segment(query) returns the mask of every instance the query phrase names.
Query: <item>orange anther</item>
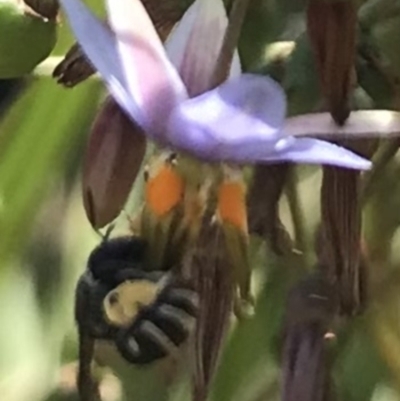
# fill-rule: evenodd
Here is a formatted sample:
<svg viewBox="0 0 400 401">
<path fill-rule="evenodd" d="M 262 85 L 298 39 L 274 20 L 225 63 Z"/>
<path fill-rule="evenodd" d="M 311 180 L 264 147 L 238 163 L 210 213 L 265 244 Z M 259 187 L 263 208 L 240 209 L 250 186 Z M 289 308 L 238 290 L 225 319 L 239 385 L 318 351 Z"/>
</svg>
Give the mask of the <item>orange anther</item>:
<svg viewBox="0 0 400 401">
<path fill-rule="evenodd" d="M 238 228 L 243 232 L 247 233 L 247 215 L 245 199 L 245 190 L 244 185 L 240 182 L 223 182 L 219 188 L 218 197 L 218 205 L 217 207 L 218 215 L 222 223 L 227 222 Z"/>
<path fill-rule="evenodd" d="M 151 210 L 159 217 L 160 217 L 172 210 L 182 199 L 184 186 L 184 182 L 181 176 L 169 165 L 165 164 L 161 168 L 159 172 L 147 182 L 145 190 L 146 199 L 146 203 Z"/>
</svg>

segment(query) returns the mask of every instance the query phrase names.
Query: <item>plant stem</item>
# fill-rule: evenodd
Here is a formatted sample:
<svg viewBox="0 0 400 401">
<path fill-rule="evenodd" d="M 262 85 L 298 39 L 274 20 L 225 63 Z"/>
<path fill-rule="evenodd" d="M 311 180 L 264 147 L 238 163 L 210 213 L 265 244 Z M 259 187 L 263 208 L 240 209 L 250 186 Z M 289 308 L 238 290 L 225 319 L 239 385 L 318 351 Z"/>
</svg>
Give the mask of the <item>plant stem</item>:
<svg viewBox="0 0 400 401">
<path fill-rule="evenodd" d="M 250 0 L 234 0 L 229 17 L 229 23 L 224 38 L 213 75 L 211 88 L 214 88 L 223 82 L 228 78 L 230 69 L 239 38 L 243 23 Z"/>
</svg>

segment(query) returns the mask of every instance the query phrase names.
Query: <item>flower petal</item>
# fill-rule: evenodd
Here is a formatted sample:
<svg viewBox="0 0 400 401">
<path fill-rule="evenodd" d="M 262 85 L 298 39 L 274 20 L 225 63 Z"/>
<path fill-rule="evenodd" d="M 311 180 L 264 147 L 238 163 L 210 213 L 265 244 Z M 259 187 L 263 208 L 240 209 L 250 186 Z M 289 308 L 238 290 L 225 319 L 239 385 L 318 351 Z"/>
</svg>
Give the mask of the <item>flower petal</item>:
<svg viewBox="0 0 400 401">
<path fill-rule="evenodd" d="M 372 167 L 370 162 L 341 147 L 320 140 L 294 137 L 285 135 L 282 131 L 286 108 L 285 97 L 282 89 L 276 82 L 269 78 L 250 74 L 243 74 L 237 79 L 230 80 L 217 88 L 202 95 L 184 102 L 173 113 L 168 124 L 168 139 L 172 145 L 208 160 L 225 160 L 237 162 L 297 162 L 317 164 L 333 164 L 339 166 L 364 170 Z"/>
<path fill-rule="evenodd" d="M 184 102 L 174 111 L 168 124 L 168 139 L 172 145 L 195 154 L 199 157 L 218 160 L 252 160 L 255 152 L 265 154 L 273 151 L 275 143 L 281 138 L 280 132 L 285 116 L 286 105 L 284 92 L 278 84 L 270 78 L 249 74 L 243 74 L 238 78 L 228 81 L 217 88 L 202 95 Z"/>
<path fill-rule="evenodd" d="M 281 151 L 277 150 L 276 154 L 266 155 L 259 160 L 267 162 L 290 162 L 310 164 L 324 164 L 353 169 L 363 170 L 367 170 L 372 167 L 372 163 L 366 159 L 344 148 L 322 140 L 307 138 L 300 138 L 288 137 L 294 141 L 286 148 Z"/>
<path fill-rule="evenodd" d="M 221 0 L 196 0 L 194 4 L 189 8 L 181 20 L 174 29 L 167 40 L 165 45 L 168 56 L 178 70 L 183 81 L 184 82 L 191 97 L 199 95 L 209 89 L 225 33 L 228 23 L 225 7 Z M 239 75 L 241 72 L 240 59 L 236 51 L 231 69 L 231 77 Z"/>
<path fill-rule="evenodd" d="M 68 16 L 70 23 L 75 35 L 87 56 L 103 78 L 108 88 L 121 107 L 141 125 L 143 119 L 129 92 L 129 90 L 119 58 L 115 40 L 115 38 L 109 29 L 91 13 L 85 5 L 80 0 L 61 0 L 61 3 Z"/>
<path fill-rule="evenodd" d="M 118 53 L 126 79 L 130 94 L 137 104 L 143 115 L 145 124 L 152 133 L 162 134 L 165 121 L 174 107 L 187 97 L 186 90 L 178 73 L 168 59 L 160 39 L 142 3 L 138 0 L 107 0 L 109 23 L 116 36 Z"/>
<path fill-rule="evenodd" d="M 333 120 L 331 114 L 327 112 L 308 114 L 288 118 L 285 122 L 284 130 L 287 134 L 295 136 L 318 136 L 331 139 L 344 138 L 373 138 L 397 136 L 400 132 L 400 112 L 385 110 L 357 110 L 351 112 L 350 116 L 343 126 L 337 125 Z"/>
</svg>

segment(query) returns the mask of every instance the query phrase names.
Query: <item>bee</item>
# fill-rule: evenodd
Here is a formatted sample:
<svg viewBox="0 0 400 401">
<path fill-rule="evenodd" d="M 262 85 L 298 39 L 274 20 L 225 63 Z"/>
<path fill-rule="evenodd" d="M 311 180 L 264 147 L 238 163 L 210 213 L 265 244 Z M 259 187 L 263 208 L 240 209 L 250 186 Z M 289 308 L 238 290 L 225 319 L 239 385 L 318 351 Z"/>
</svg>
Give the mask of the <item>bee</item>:
<svg viewBox="0 0 400 401">
<path fill-rule="evenodd" d="M 78 388 L 82 400 L 92 400 L 97 390 L 91 378 L 91 364 L 94 354 L 94 344 L 96 340 L 107 340 L 114 343 L 121 356 L 130 363 L 138 365 L 145 365 L 170 355 L 187 340 L 195 325 L 199 303 L 198 295 L 189 282 L 180 277 L 173 269 L 166 270 L 148 271 L 144 264 L 147 247 L 147 241 L 134 235 L 103 240 L 90 254 L 86 269 L 77 283 L 75 305 L 75 319 L 77 324 L 79 337 L 79 359 Z"/>
</svg>

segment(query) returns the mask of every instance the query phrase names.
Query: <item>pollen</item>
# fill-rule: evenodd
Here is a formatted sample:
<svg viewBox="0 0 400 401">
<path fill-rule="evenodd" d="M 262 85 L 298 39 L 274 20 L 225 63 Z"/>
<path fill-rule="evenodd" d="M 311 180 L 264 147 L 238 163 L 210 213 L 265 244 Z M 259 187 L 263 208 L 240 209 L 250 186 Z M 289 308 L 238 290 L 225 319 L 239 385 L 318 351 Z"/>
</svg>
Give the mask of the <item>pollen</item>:
<svg viewBox="0 0 400 401">
<path fill-rule="evenodd" d="M 184 183 L 183 179 L 176 171 L 172 165 L 164 164 L 156 174 L 148 180 L 145 191 L 146 193 L 146 205 L 159 217 L 163 216 L 174 208 L 182 199 L 184 188 Z"/>
<path fill-rule="evenodd" d="M 218 193 L 218 202 L 217 209 L 218 215 L 222 223 L 229 223 L 243 232 L 247 233 L 247 218 L 245 198 L 245 189 L 243 183 L 235 181 L 230 181 L 221 183 Z"/>
</svg>

